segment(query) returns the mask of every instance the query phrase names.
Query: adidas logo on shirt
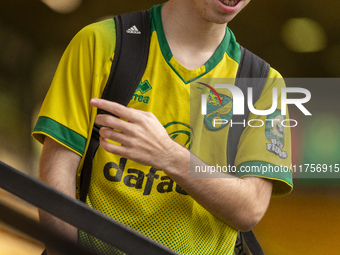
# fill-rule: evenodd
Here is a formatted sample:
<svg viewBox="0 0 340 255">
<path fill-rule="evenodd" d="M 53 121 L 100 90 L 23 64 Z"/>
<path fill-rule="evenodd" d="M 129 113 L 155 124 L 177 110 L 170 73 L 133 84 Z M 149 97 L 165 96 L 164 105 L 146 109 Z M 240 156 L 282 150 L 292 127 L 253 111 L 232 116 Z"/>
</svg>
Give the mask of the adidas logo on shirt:
<svg viewBox="0 0 340 255">
<path fill-rule="evenodd" d="M 126 33 L 133 34 L 141 34 L 141 33 L 135 25 L 130 28 L 126 30 Z"/>
</svg>

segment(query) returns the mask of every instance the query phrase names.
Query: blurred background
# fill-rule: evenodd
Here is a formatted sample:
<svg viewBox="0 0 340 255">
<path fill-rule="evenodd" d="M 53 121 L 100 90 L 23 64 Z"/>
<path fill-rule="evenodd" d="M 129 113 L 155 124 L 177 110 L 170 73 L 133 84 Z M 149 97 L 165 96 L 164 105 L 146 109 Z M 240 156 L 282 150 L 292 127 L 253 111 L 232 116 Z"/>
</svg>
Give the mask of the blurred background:
<svg viewBox="0 0 340 255">
<path fill-rule="evenodd" d="M 323 86 L 322 80 L 304 88 L 311 90 L 312 98 L 306 106 L 312 113 L 313 117 L 305 117 L 296 109 L 291 109 L 291 117 L 299 121 L 299 126 L 292 128 L 293 142 L 293 163 L 298 165 L 303 163 L 340 164 L 340 104 L 338 99 L 340 90 L 340 66 L 339 62 L 340 56 L 340 1 L 332 0 L 317 1 L 301 0 L 289 1 L 263 0 L 252 2 L 229 26 L 235 34 L 238 42 L 267 61 L 285 77 L 292 78 L 327 78 L 332 80 Z M 0 160 L 36 178 L 41 147 L 30 135 L 43 99 L 47 91 L 62 53 L 73 36 L 86 25 L 121 13 L 148 8 L 163 1 L 155 0 L 15 0 L 8 1 L 0 0 Z M 295 176 L 295 190 L 289 196 L 273 199 L 266 215 L 255 231 L 266 253 L 274 255 L 299 254 L 338 254 L 340 249 L 339 236 L 340 223 L 337 219 L 340 208 L 340 174 L 331 179 L 321 178 L 306 179 Z M 0 254 L 40 254 L 43 245 L 2 224 L 0 230 Z M 0 189 L 0 199 L 34 218 L 38 217 L 36 209 Z"/>
</svg>

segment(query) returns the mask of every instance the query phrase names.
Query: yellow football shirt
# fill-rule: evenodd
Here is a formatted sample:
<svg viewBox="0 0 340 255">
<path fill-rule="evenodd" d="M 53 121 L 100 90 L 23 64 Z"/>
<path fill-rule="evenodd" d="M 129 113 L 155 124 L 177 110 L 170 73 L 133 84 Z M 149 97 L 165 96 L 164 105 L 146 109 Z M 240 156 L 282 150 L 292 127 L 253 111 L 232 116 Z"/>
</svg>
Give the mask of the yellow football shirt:
<svg viewBox="0 0 340 255">
<path fill-rule="evenodd" d="M 161 170 L 138 164 L 130 160 L 105 152 L 100 146 L 93 160 L 93 169 L 90 187 L 86 202 L 90 206 L 108 215 L 114 219 L 167 246 L 180 254 L 233 254 L 237 231 L 215 217 L 203 208 Z M 90 98 L 100 98 L 108 78 L 115 50 L 115 25 L 112 19 L 92 24 L 81 30 L 73 39 L 65 51 L 59 65 L 51 86 L 42 106 L 33 134 L 38 141 L 43 142 L 44 137 L 48 136 L 82 156 L 86 152 L 96 113 L 96 109 L 89 106 Z M 153 112 L 172 138 L 188 148 L 196 148 L 190 125 L 190 87 L 192 82 L 200 78 L 232 78 L 236 76 L 240 58 L 240 48 L 231 31 L 227 29 L 223 41 L 210 59 L 201 67 L 194 70 L 189 70 L 180 65 L 173 56 L 165 37 L 161 20 L 161 4 L 150 9 L 150 15 L 152 33 L 147 67 L 140 83 L 127 107 Z M 284 150 L 288 157 L 281 158 L 267 149 L 266 127 L 255 130 L 246 128 L 240 140 L 236 162 L 239 167 L 265 162 L 274 165 L 289 164 L 291 157 L 289 128 L 284 129 Z M 217 153 L 202 150 L 197 152 L 203 159 L 212 164 L 227 164 L 225 152 L 228 126 L 217 131 L 212 131 L 203 127 L 200 132 L 212 134 L 218 138 L 220 147 Z M 292 187 L 291 173 L 268 175 L 254 175 L 275 180 L 274 193 L 278 195 L 289 193 Z M 120 254 L 120 252 L 83 232 L 79 232 L 80 241 L 89 246 L 106 254 Z M 272 78 L 281 77 L 272 68 L 268 77 Z M 259 104 L 265 104 L 267 96 L 265 88 Z M 77 177 L 78 183 L 83 162 L 82 158 Z M 248 174 L 239 174 L 240 178 Z"/>
</svg>

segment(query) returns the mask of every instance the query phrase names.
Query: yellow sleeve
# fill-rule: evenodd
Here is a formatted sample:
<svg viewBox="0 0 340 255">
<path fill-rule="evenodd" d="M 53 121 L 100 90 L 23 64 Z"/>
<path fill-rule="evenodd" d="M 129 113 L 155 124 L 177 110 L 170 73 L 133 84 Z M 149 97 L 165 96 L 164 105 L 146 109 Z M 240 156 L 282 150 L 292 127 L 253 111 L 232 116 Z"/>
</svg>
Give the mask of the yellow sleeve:
<svg viewBox="0 0 340 255">
<path fill-rule="evenodd" d="M 114 53 L 115 45 L 115 27 L 114 20 L 110 19 L 89 25 L 82 29 L 72 40 L 65 51 L 61 59 L 49 90 L 46 96 L 39 114 L 38 120 L 33 131 L 33 137 L 42 143 L 46 135 L 67 147 L 80 155 L 84 153 L 87 139 L 92 129 L 92 125 L 94 114 L 91 114 L 93 110 L 89 103 L 91 98 L 96 97 L 100 97 L 109 75 Z"/>
<path fill-rule="evenodd" d="M 284 116 L 281 111 L 281 88 L 285 87 L 284 81 L 280 74 L 275 70 L 271 68 L 266 83 L 259 100 L 254 105 L 255 109 L 262 110 L 270 109 L 275 101 L 273 101 L 273 88 L 277 88 L 277 103 L 275 111 L 267 115 L 263 115 L 255 114 L 250 112 L 245 130 L 243 132 L 238 145 L 238 150 L 235 161 L 237 168 L 237 173 L 238 177 L 243 177 L 252 176 L 270 179 L 274 181 L 273 196 L 284 195 L 290 193 L 293 187 L 292 177 L 291 148 L 291 136 L 288 109 Z"/>
</svg>

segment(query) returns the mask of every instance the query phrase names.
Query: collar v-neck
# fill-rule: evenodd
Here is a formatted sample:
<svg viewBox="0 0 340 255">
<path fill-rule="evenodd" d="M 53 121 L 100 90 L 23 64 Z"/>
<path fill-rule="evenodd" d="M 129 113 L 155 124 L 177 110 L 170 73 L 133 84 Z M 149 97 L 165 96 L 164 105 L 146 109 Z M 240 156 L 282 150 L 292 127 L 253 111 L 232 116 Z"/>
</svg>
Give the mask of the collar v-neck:
<svg viewBox="0 0 340 255">
<path fill-rule="evenodd" d="M 161 13 L 161 9 L 163 4 L 152 7 L 150 11 L 152 19 L 152 31 L 156 31 L 160 48 L 164 58 L 168 64 L 184 83 L 189 83 L 201 77 L 212 70 L 222 59 L 226 51 L 227 51 L 231 36 L 231 32 L 227 27 L 225 35 L 221 43 L 217 49 L 214 53 L 204 65 L 195 69 L 190 70 L 181 65 L 174 57 L 172 53 L 169 45 L 166 39 L 162 22 Z"/>
</svg>

